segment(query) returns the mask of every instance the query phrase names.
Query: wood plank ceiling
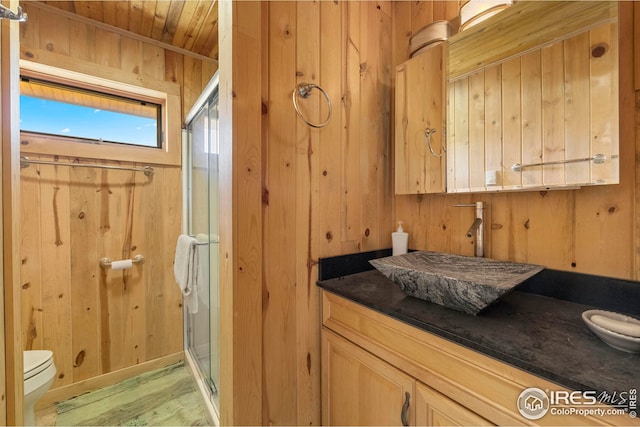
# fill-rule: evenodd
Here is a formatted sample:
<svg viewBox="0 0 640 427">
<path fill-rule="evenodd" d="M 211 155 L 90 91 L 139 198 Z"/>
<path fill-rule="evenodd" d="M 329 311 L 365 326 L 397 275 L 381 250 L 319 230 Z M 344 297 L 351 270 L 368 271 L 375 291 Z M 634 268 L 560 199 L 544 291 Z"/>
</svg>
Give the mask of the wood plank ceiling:
<svg viewBox="0 0 640 427">
<path fill-rule="evenodd" d="M 218 60 L 218 3 L 214 0 L 144 0 L 112 1 L 42 1 L 47 5 L 55 7 L 77 15 L 125 30 L 214 59 Z"/>
</svg>

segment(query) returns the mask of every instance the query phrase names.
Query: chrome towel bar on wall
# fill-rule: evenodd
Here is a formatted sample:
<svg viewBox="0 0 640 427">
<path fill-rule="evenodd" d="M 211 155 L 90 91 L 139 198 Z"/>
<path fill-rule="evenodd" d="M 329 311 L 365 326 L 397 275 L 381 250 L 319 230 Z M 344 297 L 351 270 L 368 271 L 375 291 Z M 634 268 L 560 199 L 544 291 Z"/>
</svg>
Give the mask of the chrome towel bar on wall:
<svg viewBox="0 0 640 427">
<path fill-rule="evenodd" d="M 327 125 L 331 119 L 332 111 L 332 106 L 330 98 L 326 91 L 321 87 L 319 85 L 307 83 L 301 83 L 292 91 L 292 99 L 295 110 L 301 119 L 309 126 L 316 128 L 321 128 Z M 313 123 L 304 116 L 300 110 L 298 103 L 298 97 L 305 99 L 309 97 L 313 89 L 318 89 L 324 97 L 328 106 L 328 111 L 327 118 L 322 122 L 318 124 Z"/>
<path fill-rule="evenodd" d="M 607 160 L 607 156 L 603 154 L 597 154 L 591 157 L 574 159 L 563 160 L 544 162 L 533 164 L 526 164 L 524 165 L 516 163 L 511 166 L 512 171 L 519 172 L 523 169 L 532 167 L 552 165 L 556 165 L 580 162 L 587 161 L 592 161 L 596 164 L 602 164 Z"/>
</svg>

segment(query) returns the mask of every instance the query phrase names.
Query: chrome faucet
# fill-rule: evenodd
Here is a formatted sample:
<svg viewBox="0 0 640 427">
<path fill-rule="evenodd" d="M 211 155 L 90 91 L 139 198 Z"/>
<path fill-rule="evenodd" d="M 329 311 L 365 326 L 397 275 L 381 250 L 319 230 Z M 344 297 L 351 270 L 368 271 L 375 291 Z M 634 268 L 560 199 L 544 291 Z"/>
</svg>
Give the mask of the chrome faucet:
<svg viewBox="0 0 640 427">
<path fill-rule="evenodd" d="M 472 238 L 475 232 L 476 238 L 474 242 L 474 252 L 475 256 L 480 257 L 484 257 L 484 246 L 483 242 L 484 228 L 483 211 L 484 209 L 483 202 L 476 202 L 471 204 L 457 204 L 453 206 L 458 207 L 475 207 L 476 212 L 474 221 L 466 233 L 466 237 Z"/>
</svg>

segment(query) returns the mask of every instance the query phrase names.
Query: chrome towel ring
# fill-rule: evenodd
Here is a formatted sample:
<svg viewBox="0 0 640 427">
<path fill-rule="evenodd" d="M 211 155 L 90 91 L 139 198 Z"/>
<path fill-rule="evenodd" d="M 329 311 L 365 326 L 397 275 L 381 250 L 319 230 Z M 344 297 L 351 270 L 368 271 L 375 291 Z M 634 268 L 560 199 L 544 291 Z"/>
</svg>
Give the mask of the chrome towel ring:
<svg viewBox="0 0 640 427">
<path fill-rule="evenodd" d="M 332 106 L 331 101 L 326 91 L 321 87 L 319 85 L 307 83 L 301 83 L 292 91 L 292 99 L 294 108 L 301 119 L 308 125 L 314 128 L 321 128 L 327 125 L 331 119 L 332 111 Z M 322 123 L 316 124 L 311 122 L 306 118 L 304 116 L 300 110 L 297 100 L 298 96 L 305 99 L 309 97 L 314 88 L 319 90 L 323 94 L 328 106 L 328 114 L 326 119 Z"/>
</svg>

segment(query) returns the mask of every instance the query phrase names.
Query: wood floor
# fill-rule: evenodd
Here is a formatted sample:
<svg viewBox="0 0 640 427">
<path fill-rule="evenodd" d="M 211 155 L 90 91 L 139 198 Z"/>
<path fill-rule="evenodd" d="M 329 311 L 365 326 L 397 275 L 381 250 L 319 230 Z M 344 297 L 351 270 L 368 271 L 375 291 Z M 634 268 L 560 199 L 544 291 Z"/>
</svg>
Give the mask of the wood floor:
<svg viewBox="0 0 640 427">
<path fill-rule="evenodd" d="M 58 426 L 181 426 L 196 426 L 211 425 L 206 408 L 195 382 L 187 368 L 181 362 L 161 369 L 140 375 L 111 386 L 98 390 L 58 403 L 53 410 L 38 412 L 37 425 Z"/>
</svg>

